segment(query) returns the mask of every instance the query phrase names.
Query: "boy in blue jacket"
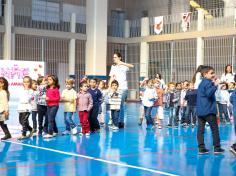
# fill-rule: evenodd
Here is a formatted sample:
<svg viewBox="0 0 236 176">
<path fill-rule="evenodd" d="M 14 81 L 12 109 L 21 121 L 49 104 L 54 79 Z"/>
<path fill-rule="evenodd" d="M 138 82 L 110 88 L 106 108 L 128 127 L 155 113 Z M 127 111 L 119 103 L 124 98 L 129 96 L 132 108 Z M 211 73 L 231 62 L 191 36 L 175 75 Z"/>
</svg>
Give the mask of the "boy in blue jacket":
<svg viewBox="0 0 236 176">
<path fill-rule="evenodd" d="M 218 81 L 212 81 L 215 80 L 215 73 L 213 68 L 209 66 L 206 66 L 202 71 L 203 78 L 198 88 L 197 99 L 197 108 L 198 124 L 197 137 L 199 150 L 199 154 L 205 154 L 209 153 L 209 150 L 205 148 L 204 139 L 204 134 L 205 126 L 206 122 L 208 122 L 210 126 L 212 132 L 214 149 L 214 154 L 219 154 L 224 152 L 224 149 L 221 148 L 220 141 L 219 130 L 217 122 L 217 118 L 216 116 L 217 112 L 215 94 L 217 87 L 219 83 Z"/>
</svg>

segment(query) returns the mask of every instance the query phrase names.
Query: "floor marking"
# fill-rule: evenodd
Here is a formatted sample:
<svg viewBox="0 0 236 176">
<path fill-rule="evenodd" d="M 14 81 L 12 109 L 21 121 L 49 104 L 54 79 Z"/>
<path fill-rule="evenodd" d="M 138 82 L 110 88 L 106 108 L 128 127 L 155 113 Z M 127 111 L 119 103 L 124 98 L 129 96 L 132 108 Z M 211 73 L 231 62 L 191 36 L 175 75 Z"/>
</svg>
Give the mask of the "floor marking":
<svg viewBox="0 0 236 176">
<path fill-rule="evenodd" d="M 22 143 L 13 141 L 2 141 L 5 142 L 15 144 L 21 145 L 33 148 L 49 151 L 66 155 L 68 155 L 83 158 L 90 160 L 98 161 L 101 162 L 114 165 L 125 167 L 141 170 L 150 172 L 158 174 L 160 174 L 168 176 L 178 176 L 178 175 L 165 172 L 152 169 L 150 169 L 142 167 L 126 164 L 113 161 L 105 160 L 106 159 L 97 158 L 89 156 L 83 155 L 67 152 L 62 151 L 48 148 L 36 146 Z"/>
</svg>

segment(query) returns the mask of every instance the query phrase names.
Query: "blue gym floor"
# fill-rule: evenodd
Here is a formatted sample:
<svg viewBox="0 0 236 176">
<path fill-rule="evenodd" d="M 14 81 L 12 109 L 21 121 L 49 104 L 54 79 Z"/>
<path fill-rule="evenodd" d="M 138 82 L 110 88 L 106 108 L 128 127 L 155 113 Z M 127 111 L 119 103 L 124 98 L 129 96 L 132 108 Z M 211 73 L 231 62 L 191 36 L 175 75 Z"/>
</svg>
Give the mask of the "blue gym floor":
<svg viewBox="0 0 236 176">
<path fill-rule="evenodd" d="M 217 155 L 211 154 L 202 156 L 198 155 L 196 136 L 196 129 L 189 128 L 169 129 L 165 128 L 161 130 L 151 131 L 146 131 L 146 125 L 139 127 L 137 123 L 139 116 L 139 104 L 131 103 L 127 105 L 126 129 L 115 132 L 110 132 L 107 128 L 102 130 L 100 134 L 96 133 L 89 137 L 73 136 L 59 136 L 53 139 L 47 140 L 36 137 L 23 141 L 18 141 L 14 138 L 6 142 L 0 142 L 0 176 L 24 176 L 29 175 L 36 176 L 53 175 L 72 176 L 79 175 L 84 176 L 88 176 L 92 175 L 97 176 L 101 175 L 124 176 L 122 175 L 133 176 L 172 175 L 185 175 L 189 176 L 200 175 L 210 175 L 214 176 L 221 175 L 227 176 L 236 175 L 236 158 L 229 150 L 229 146 L 236 141 L 234 133 L 233 126 L 220 126 L 221 141 L 222 147 L 227 151 L 222 155 Z M 206 133 L 206 145 L 212 152 L 212 141 L 210 129 L 207 126 Z M 59 126 L 63 126 L 63 116 L 58 116 L 57 121 Z"/>
</svg>

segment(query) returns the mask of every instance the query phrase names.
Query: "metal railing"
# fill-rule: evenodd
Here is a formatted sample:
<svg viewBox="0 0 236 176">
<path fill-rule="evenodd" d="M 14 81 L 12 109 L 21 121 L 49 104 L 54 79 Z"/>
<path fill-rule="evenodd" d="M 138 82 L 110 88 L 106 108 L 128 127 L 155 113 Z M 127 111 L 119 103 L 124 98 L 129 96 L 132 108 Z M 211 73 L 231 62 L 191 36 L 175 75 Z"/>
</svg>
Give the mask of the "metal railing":
<svg viewBox="0 0 236 176">
<path fill-rule="evenodd" d="M 64 16 L 69 17 L 71 16 L 71 12 L 67 14 L 59 12 L 54 14 L 51 12 L 45 11 L 35 10 L 29 7 L 24 7 L 22 8 L 16 8 L 14 18 L 14 25 L 17 27 L 32 28 L 37 29 L 50 30 L 55 31 L 70 32 L 70 25 L 71 25 L 69 20 L 65 21 Z M 76 33 L 81 33 L 85 34 L 86 32 L 86 24 L 76 23 Z"/>
<path fill-rule="evenodd" d="M 233 7 L 231 8 L 222 8 L 214 9 L 206 11 L 204 22 L 204 30 L 219 28 L 224 28 L 235 27 L 235 8 Z"/>
<path fill-rule="evenodd" d="M 129 23 L 130 26 L 129 27 L 130 32 L 129 36 L 132 37 L 140 37 L 141 35 L 141 20 L 139 19 L 135 19 L 137 20 L 130 20 Z"/>
</svg>

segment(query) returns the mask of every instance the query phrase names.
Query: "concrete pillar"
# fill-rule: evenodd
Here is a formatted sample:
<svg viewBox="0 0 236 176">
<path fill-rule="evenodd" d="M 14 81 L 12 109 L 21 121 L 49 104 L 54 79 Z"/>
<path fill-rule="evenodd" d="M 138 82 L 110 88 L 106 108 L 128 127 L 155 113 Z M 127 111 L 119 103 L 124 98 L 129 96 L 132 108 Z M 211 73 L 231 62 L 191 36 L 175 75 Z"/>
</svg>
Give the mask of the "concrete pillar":
<svg viewBox="0 0 236 176">
<path fill-rule="evenodd" d="M 149 44 L 146 42 L 141 42 L 140 51 L 140 78 L 143 79 L 144 77 L 148 77 L 149 54 Z M 146 36 L 149 36 L 150 32 L 149 31 L 149 19 L 148 17 L 145 17 L 141 18 L 141 35 L 142 37 Z"/>
<path fill-rule="evenodd" d="M 204 41 L 202 37 L 198 37 L 197 40 L 197 51 L 196 66 L 197 68 L 199 65 L 203 65 L 204 63 Z M 204 14 L 203 10 L 198 10 L 198 31 L 202 31 L 204 28 Z"/>
<path fill-rule="evenodd" d="M 86 28 L 87 32 L 86 53 L 86 67 L 85 69 L 86 75 L 91 76 L 95 76 L 98 78 L 104 78 L 106 75 L 106 71 L 107 43 L 107 24 L 108 4 L 108 0 L 87 0 L 86 3 Z"/>
<path fill-rule="evenodd" d="M 6 2 L 4 14 L 5 24 L 4 42 L 3 58 L 4 60 L 8 60 L 12 59 L 12 17 L 13 9 L 12 0 L 7 0 Z"/>
<path fill-rule="evenodd" d="M 75 75 L 75 43 L 76 43 L 75 39 L 70 39 L 69 46 L 69 75 L 70 77 L 74 77 Z M 76 15 L 77 14 L 73 13 L 71 15 L 71 23 L 70 21 L 71 29 L 71 33 L 75 33 L 76 29 Z"/>
</svg>

